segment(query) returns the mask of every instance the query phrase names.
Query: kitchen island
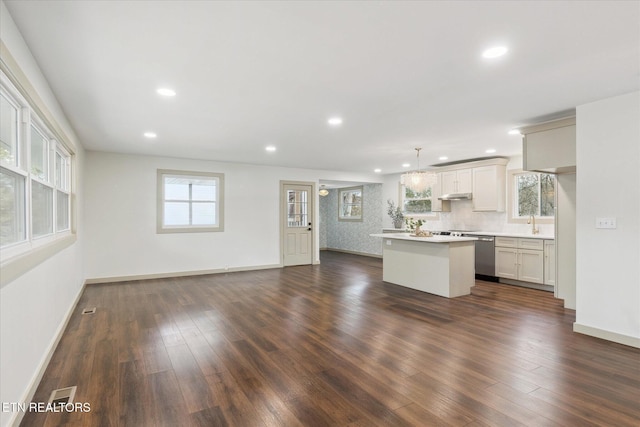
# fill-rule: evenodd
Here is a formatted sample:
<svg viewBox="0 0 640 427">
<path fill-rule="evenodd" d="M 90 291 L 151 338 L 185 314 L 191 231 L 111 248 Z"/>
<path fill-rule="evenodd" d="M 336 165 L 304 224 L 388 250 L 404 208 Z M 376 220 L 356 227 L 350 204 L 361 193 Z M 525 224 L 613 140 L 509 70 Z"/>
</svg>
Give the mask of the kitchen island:
<svg viewBox="0 0 640 427">
<path fill-rule="evenodd" d="M 372 237 L 379 237 L 383 239 L 383 280 L 395 284 L 426 292 L 445 297 L 455 297 L 469 294 L 471 288 L 475 283 L 475 237 L 434 236 L 428 237 L 415 237 L 405 233 L 387 233 L 383 234 L 371 234 Z"/>
</svg>

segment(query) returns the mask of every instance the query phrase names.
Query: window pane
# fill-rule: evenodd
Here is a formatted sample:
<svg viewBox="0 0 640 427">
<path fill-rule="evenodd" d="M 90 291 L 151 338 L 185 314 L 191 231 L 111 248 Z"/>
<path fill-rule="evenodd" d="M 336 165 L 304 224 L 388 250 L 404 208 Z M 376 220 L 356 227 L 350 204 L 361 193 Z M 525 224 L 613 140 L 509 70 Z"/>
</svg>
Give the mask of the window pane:
<svg viewBox="0 0 640 427">
<path fill-rule="evenodd" d="M 48 141 L 33 125 L 31 128 L 31 173 L 42 180 L 48 181 Z"/>
<path fill-rule="evenodd" d="M 165 184 L 165 200 L 189 200 L 189 184 L 186 182 L 171 182 Z M 170 177 L 166 179 L 171 179 Z"/>
<path fill-rule="evenodd" d="M 192 225 L 215 225 L 216 221 L 215 210 L 215 203 L 192 203 Z"/>
<path fill-rule="evenodd" d="M 308 227 L 307 214 L 307 191 L 303 190 L 288 190 L 288 227 Z"/>
<path fill-rule="evenodd" d="M 192 182 L 192 200 L 201 201 L 215 201 L 216 187 L 215 181 L 211 180 L 209 181 L 200 180 Z"/>
<path fill-rule="evenodd" d="M 6 99 L 4 95 L 0 95 L 0 160 L 16 166 L 17 160 L 18 123 L 18 111 L 16 107 Z"/>
<path fill-rule="evenodd" d="M 25 231 L 25 191 L 24 187 L 25 181 L 24 177 L 2 169 L 0 175 L 0 245 L 3 246 L 26 240 Z"/>
<path fill-rule="evenodd" d="M 432 212 L 432 203 L 431 199 L 432 195 L 432 191 L 431 186 L 422 192 L 415 192 L 405 186 L 404 209 L 404 213 L 409 215 L 416 214 L 427 214 Z"/>
<path fill-rule="evenodd" d="M 64 164 L 63 159 L 60 153 L 55 153 L 55 184 L 57 188 L 64 188 L 63 173 L 64 175 Z"/>
<path fill-rule="evenodd" d="M 359 188 L 351 190 L 351 189 L 340 190 L 339 195 L 339 219 L 345 219 L 360 220 L 362 217 L 362 189 Z"/>
<path fill-rule="evenodd" d="M 164 224 L 169 226 L 174 225 L 189 225 L 189 202 L 166 202 L 164 205 Z"/>
<path fill-rule="evenodd" d="M 517 207 L 519 216 L 539 215 L 539 212 L 538 208 L 539 198 L 538 174 L 524 174 L 516 176 L 516 184 L 518 205 Z"/>
<path fill-rule="evenodd" d="M 431 200 L 405 200 L 405 213 L 410 214 L 428 213 L 431 212 Z"/>
<path fill-rule="evenodd" d="M 53 190 L 45 185 L 32 181 L 32 224 L 33 238 L 53 233 Z"/>
<path fill-rule="evenodd" d="M 56 230 L 60 231 L 69 230 L 69 195 L 60 191 L 55 192 L 57 196 L 56 215 Z"/>
<path fill-rule="evenodd" d="M 540 174 L 540 187 L 541 197 L 540 216 L 554 216 L 555 190 L 555 176 L 548 174 Z"/>
</svg>

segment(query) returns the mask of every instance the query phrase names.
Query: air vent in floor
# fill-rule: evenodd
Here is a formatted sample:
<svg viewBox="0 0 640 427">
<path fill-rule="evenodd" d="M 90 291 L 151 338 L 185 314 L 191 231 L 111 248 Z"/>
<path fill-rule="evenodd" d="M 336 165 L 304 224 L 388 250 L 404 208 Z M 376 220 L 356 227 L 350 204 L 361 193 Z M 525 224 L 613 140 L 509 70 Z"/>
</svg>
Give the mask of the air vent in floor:
<svg viewBox="0 0 640 427">
<path fill-rule="evenodd" d="M 69 403 L 73 403 L 73 399 L 76 392 L 77 386 L 70 387 L 60 389 L 53 390 L 50 396 L 48 403 L 56 406 L 59 405 L 64 405 Z"/>
</svg>

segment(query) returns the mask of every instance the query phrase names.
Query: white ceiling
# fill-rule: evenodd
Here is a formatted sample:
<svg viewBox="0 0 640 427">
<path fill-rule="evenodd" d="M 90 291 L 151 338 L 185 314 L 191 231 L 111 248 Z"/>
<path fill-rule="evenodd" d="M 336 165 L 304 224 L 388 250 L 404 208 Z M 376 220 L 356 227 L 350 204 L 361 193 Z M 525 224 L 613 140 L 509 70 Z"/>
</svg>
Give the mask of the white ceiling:
<svg viewBox="0 0 640 427">
<path fill-rule="evenodd" d="M 640 2 L 636 1 L 360 2 L 50 1 L 4 1 L 86 149 L 321 169 L 368 172 L 380 167 L 383 174 L 401 171 L 404 161 L 416 166 L 414 147 L 422 147 L 421 166 L 436 164 L 443 154 L 451 161 L 487 156 L 485 149 L 496 148 L 496 156 L 520 153 L 520 137 L 507 135 L 509 129 L 560 115 L 582 104 L 640 88 Z M 481 57 L 481 51 L 494 45 L 507 45 L 510 53 L 492 62 Z M 163 100 L 154 90 L 164 85 L 174 88 L 178 96 Z M 330 128 L 325 121 L 336 114 L 344 118 L 341 128 Z M 150 130 L 159 134 L 154 142 L 145 139 L 141 134 Z M 265 153 L 265 145 L 276 145 L 276 153 Z"/>
</svg>

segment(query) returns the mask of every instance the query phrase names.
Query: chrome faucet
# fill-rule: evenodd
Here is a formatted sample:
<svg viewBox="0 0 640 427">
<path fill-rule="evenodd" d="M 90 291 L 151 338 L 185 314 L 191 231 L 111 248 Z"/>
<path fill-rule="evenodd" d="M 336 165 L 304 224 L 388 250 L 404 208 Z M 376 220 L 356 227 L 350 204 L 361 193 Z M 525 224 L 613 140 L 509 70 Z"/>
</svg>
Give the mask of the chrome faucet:
<svg viewBox="0 0 640 427">
<path fill-rule="evenodd" d="M 530 215 L 530 219 L 527 222 L 527 224 L 531 224 L 532 226 L 532 234 L 534 234 L 534 235 L 539 233 L 539 229 L 537 228 L 536 227 L 535 221 L 535 217 L 534 215 Z"/>
</svg>

